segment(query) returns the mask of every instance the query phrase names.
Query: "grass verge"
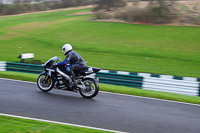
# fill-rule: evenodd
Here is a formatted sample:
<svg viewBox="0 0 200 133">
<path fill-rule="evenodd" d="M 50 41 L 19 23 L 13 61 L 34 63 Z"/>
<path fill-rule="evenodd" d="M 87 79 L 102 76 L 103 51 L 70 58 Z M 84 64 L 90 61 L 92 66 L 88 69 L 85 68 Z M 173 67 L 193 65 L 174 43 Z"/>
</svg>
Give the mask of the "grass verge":
<svg viewBox="0 0 200 133">
<path fill-rule="evenodd" d="M 20 133 L 24 132 L 29 133 L 66 133 L 110 133 L 112 132 L 96 130 L 92 129 L 83 128 L 72 126 L 57 124 L 50 123 L 46 122 L 42 122 L 34 120 L 24 119 L 12 117 L 4 116 L 0 115 L 0 132 L 3 133 Z"/>
<path fill-rule="evenodd" d="M 200 97 L 194 96 L 190 96 L 177 94 L 164 92 L 154 91 L 138 89 L 129 87 L 104 84 L 100 83 L 100 90 L 102 91 L 118 93 L 122 94 L 133 95 L 147 97 L 162 99 L 169 100 L 177 101 L 182 102 L 197 104 L 200 104 Z M 0 72 L 0 78 L 7 78 L 21 80 L 36 82 L 38 75 L 36 74 L 31 74 L 15 72 Z"/>
</svg>

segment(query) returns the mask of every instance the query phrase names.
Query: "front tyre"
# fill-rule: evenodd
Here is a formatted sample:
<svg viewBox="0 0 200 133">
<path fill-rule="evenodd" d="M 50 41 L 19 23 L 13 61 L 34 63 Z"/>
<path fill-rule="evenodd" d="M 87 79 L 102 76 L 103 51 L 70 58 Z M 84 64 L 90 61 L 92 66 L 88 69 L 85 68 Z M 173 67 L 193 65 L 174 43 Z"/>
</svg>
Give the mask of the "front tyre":
<svg viewBox="0 0 200 133">
<path fill-rule="evenodd" d="M 87 79 L 83 79 L 82 81 L 85 86 L 85 88 L 84 89 L 80 89 L 79 92 L 81 95 L 82 96 L 85 98 L 91 98 L 95 97 L 98 93 L 99 91 L 99 87 L 98 83 L 95 79 L 89 78 L 85 78 Z"/>
<path fill-rule="evenodd" d="M 37 80 L 37 85 L 39 89 L 45 92 L 47 92 L 51 90 L 53 90 L 51 89 L 55 86 L 54 85 L 52 78 L 44 73 L 40 74 Z"/>
</svg>

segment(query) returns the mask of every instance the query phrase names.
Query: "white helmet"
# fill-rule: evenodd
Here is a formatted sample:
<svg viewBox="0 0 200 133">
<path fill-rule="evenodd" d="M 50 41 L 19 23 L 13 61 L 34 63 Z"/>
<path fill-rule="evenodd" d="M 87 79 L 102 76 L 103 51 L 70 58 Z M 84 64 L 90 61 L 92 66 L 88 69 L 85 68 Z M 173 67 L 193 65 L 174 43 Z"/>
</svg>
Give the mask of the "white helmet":
<svg viewBox="0 0 200 133">
<path fill-rule="evenodd" d="M 64 44 L 62 48 L 62 51 L 64 55 L 71 50 L 72 50 L 72 46 L 69 44 Z"/>
</svg>

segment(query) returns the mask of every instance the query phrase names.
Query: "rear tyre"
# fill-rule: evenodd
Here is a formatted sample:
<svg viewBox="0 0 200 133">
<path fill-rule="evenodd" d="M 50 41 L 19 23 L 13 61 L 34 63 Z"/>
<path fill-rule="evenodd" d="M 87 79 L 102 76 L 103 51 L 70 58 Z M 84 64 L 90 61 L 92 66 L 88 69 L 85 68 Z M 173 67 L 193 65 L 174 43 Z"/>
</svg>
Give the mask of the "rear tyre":
<svg viewBox="0 0 200 133">
<path fill-rule="evenodd" d="M 41 74 L 40 74 L 37 80 L 37 85 L 40 90 L 44 92 L 47 92 L 53 89 L 54 85 L 52 78 L 44 73 L 43 73 Z"/>
<path fill-rule="evenodd" d="M 82 81 L 86 88 L 84 89 L 79 89 L 79 92 L 81 95 L 82 96 L 85 98 L 90 98 L 90 99 L 94 97 L 98 94 L 99 90 L 99 86 L 97 81 L 95 79 L 89 78 L 85 78 L 87 79 L 83 79 Z"/>
</svg>

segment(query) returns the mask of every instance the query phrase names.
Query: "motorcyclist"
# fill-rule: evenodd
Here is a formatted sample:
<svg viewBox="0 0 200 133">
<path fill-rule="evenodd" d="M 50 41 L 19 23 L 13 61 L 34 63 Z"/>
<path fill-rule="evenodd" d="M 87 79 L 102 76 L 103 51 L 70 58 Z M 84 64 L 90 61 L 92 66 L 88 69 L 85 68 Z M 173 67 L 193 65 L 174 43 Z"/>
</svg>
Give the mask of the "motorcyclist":
<svg viewBox="0 0 200 133">
<path fill-rule="evenodd" d="M 75 75 L 74 71 L 79 71 L 85 68 L 87 68 L 87 65 L 83 58 L 77 53 L 76 52 L 72 50 L 72 46 L 69 44 L 64 44 L 62 48 L 62 53 L 66 56 L 65 60 L 61 62 L 56 64 L 59 68 L 60 65 L 61 67 L 64 66 L 66 67 L 66 71 L 69 73 L 70 73 L 72 80 L 73 85 L 76 86 L 77 84 L 75 80 Z M 66 65 L 69 64 L 71 65 Z"/>
</svg>

